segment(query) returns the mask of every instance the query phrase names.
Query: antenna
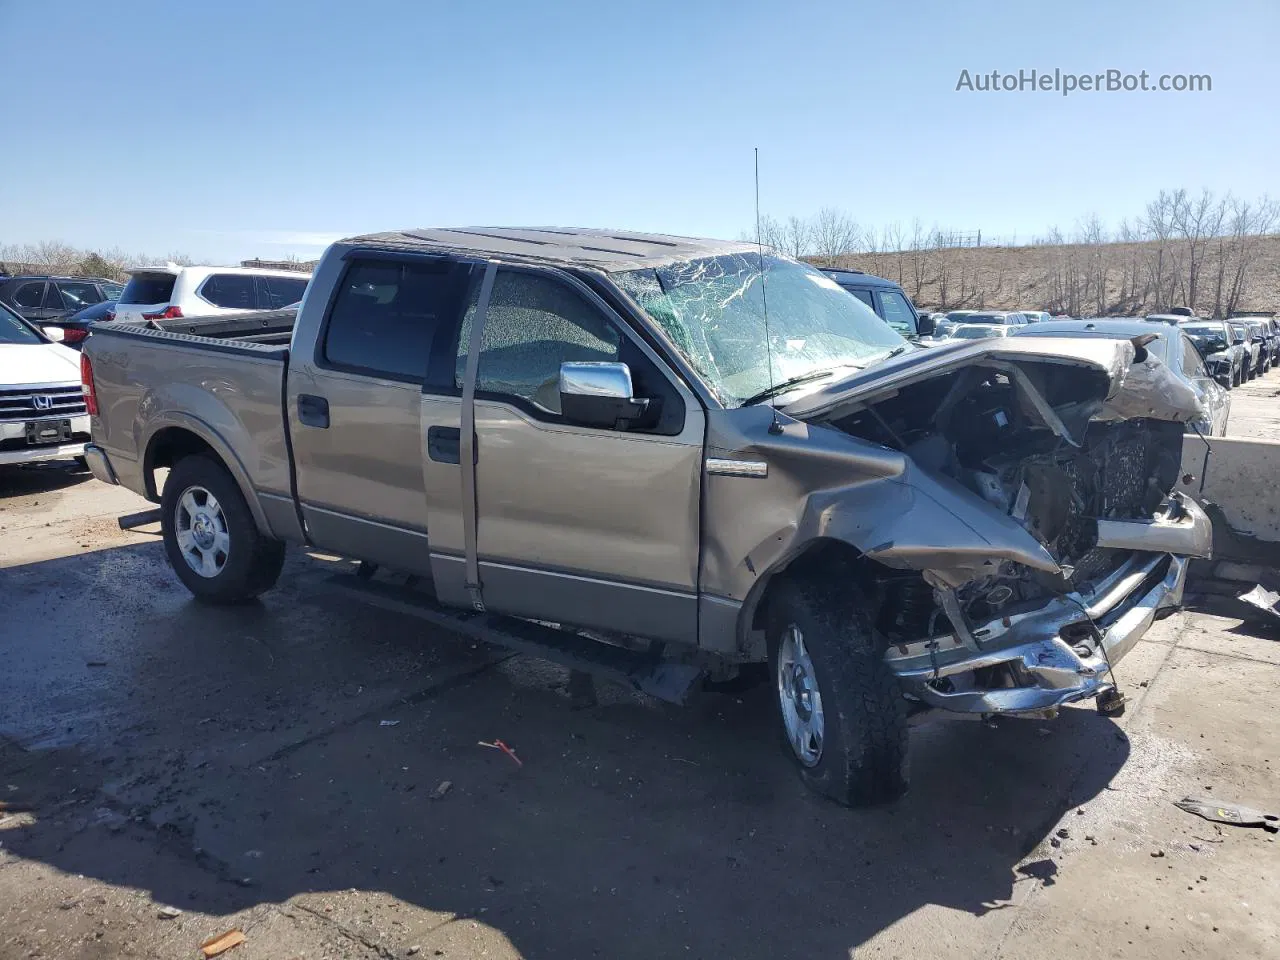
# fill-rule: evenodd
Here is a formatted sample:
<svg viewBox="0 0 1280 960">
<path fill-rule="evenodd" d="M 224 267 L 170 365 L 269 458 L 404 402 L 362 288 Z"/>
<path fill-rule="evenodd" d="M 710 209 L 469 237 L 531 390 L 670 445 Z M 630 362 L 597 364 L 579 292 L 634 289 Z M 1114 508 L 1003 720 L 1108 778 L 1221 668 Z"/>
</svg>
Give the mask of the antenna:
<svg viewBox="0 0 1280 960">
<path fill-rule="evenodd" d="M 761 284 L 767 366 L 770 390 L 774 389 L 775 381 L 772 360 L 772 351 L 768 317 L 766 276 L 763 259 L 763 248 L 759 196 L 759 154 L 758 147 L 754 147 L 755 210 L 757 234 L 758 267 Z M 768 431 L 772 434 L 781 434 L 783 430 L 776 407 L 771 406 L 772 418 Z"/>
</svg>

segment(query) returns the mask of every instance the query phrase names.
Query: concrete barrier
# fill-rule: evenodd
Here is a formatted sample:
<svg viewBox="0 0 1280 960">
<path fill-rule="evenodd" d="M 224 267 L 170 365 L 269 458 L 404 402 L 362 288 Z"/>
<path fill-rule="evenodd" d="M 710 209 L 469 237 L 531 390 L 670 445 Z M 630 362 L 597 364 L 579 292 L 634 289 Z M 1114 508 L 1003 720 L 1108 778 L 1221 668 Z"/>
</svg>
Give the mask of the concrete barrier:
<svg viewBox="0 0 1280 960">
<path fill-rule="evenodd" d="M 1181 477 L 1179 488 L 1201 502 L 1214 523 L 1214 559 L 1280 567 L 1280 441 L 1217 437 L 1205 438 L 1189 433 L 1184 442 Z"/>
</svg>

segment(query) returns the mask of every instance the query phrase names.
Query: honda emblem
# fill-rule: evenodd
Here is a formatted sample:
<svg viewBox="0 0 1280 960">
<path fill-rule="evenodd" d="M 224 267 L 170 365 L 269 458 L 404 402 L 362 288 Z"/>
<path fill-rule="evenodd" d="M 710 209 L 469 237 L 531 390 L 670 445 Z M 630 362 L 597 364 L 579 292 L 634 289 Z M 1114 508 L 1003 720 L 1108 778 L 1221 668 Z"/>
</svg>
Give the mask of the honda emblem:
<svg viewBox="0 0 1280 960">
<path fill-rule="evenodd" d="M 53 404 L 53 397 L 46 395 L 33 395 L 32 400 L 34 409 L 39 410 L 48 410 L 52 408 Z"/>
</svg>

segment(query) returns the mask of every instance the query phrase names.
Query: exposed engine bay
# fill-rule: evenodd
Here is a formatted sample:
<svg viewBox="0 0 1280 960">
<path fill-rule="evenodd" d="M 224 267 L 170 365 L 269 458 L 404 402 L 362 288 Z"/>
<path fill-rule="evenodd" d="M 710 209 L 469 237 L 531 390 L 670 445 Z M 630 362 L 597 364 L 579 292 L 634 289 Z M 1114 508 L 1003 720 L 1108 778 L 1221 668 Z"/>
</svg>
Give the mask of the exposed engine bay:
<svg viewBox="0 0 1280 960">
<path fill-rule="evenodd" d="M 1151 553 L 1099 539 L 1100 526 L 1115 520 L 1125 529 L 1179 512 L 1170 496 L 1179 478 L 1184 422 L 1152 417 L 1126 417 L 1110 407 L 1115 385 L 1100 371 L 1030 360 L 990 360 L 907 385 L 837 414 L 826 422 L 846 433 L 901 451 L 920 469 L 946 483 L 959 486 L 1019 524 L 1045 547 L 1060 569 L 1055 573 L 1006 560 L 966 583 L 944 583 L 926 571 L 884 569 L 878 579 L 880 591 L 877 626 L 891 644 L 899 644 L 905 665 L 928 645 L 934 675 L 921 674 L 922 690 L 939 699 L 962 696 L 981 688 L 983 709 L 991 709 L 989 689 L 1012 691 L 1035 683 L 1018 657 L 945 676 L 939 665 L 938 637 L 946 637 L 957 656 L 999 645 L 1001 630 L 1055 600 L 1066 605 L 1050 637 L 1083 662 L 1099 656 L 1104 628 L 1094 621 L 1084 600 L 1142 563 L 1149 579 L 1166 575 L 1170 559 L 1156 543 Z M 1148 361 L 1139 347 L 1136 365 Z M 1016 628 L 1006 642 L 1015 642 Z"/>
</svg>

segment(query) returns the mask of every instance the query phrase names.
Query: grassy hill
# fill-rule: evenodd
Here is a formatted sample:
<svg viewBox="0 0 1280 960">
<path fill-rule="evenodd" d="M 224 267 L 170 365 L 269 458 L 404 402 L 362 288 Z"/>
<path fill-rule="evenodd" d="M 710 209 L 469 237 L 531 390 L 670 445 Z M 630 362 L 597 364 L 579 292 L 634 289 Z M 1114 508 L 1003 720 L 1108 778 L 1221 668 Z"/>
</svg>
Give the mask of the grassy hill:
<svg viewBox="0 0 1280 960">
<path fill-rule="evenodd" d="M 917 305 L 926 309 L 982 308 L 987 309 L 1037 309 L 1081 315 L 1136 315 L 1186 305 L 1205 315 L 1224 315 L 1229 311 L 1280 311 L 1280 235 L 1238 238 L 1209 238 L 1200 249 L 1192 250 L 1184 241 L 1046 245 L 1011 247 L 969 247 L 849 254 L 822 261 L 822 265 L 850 267 L 898 281 Z M 1191 304 L 1191 273 L 1196 274 L 1195 304 Z"/>
</svg>

